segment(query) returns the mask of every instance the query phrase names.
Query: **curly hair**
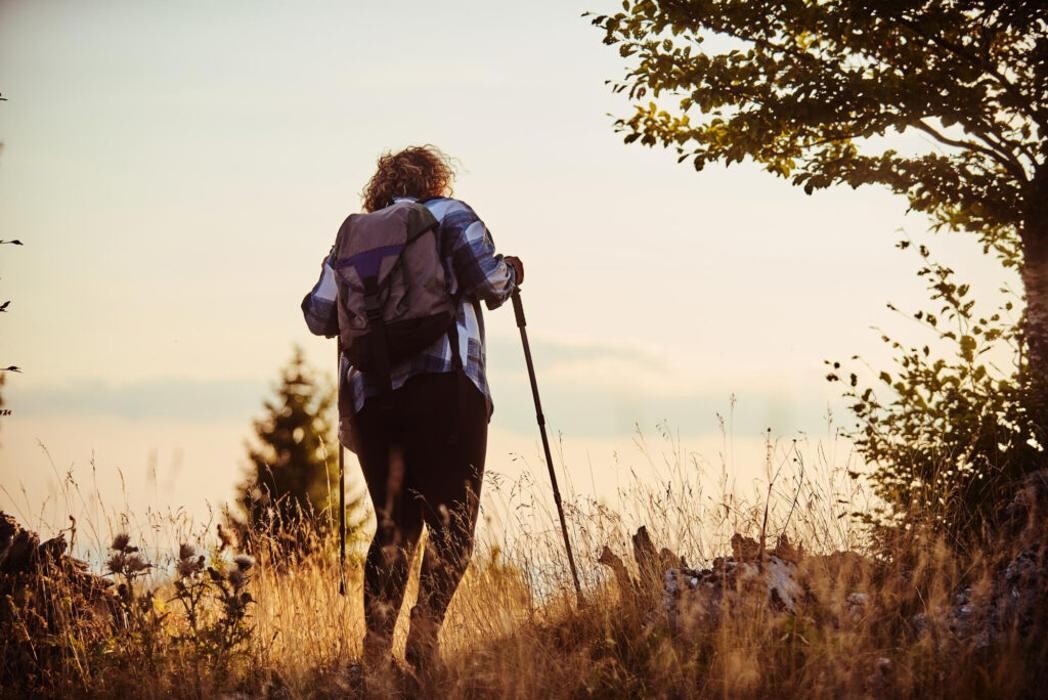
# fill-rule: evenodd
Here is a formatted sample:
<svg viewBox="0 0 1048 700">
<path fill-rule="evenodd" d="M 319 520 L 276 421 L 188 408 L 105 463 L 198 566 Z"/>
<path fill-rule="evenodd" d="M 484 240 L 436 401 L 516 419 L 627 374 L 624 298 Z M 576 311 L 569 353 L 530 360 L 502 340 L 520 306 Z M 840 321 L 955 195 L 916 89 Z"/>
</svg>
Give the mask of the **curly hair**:
<svg viewBox="0 0 1048 700">
<path fill-rule="evenodd" d="M 395 196 L 410 196 L 421 199 L 449 194 L 455 171 L 450 157 L 434 146 L 428 145 L 409 147 L 396 153 L 386 152 L 378 159 L 376 171 L 365 187 L 362 196 L 363 209 L 369 213 L 388 206 Z"/>
</svg>

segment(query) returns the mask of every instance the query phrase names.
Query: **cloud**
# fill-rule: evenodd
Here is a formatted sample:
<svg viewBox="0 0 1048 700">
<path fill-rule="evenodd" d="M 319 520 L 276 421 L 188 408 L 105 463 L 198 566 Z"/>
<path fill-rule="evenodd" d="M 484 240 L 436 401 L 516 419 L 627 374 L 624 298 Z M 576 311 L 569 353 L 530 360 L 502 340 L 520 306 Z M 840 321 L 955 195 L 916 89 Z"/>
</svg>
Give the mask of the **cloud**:
<svg viewBox="0 0 1048 700">
<path fill-rule="evenodd" d="M 667 364 L 653 352 L 639 347 L 623 343 L 613 343 L 590 340 L 574 340 L 543 337 L 528 338 L 536 357 L 536 361 L 542 361 L 547 369 L 557 369 L 562 367 L 581 364 L 596 360 L 611 360 L 646 367 L 654 371 L 669 372 Z M 514 359 L 521 355 L 520 339 L 505 337 L 488 338 L 488 353 L 489 357 Z"/>
<path fill-rule="evenodd" d="M 720 432 L 722 417 L 726 429 L 738 435 L 757 435 L 770 427 L 775 434 L 822 431 L 828 406 L 820 392 L 796 398 L 780 386 L 748 387 L 733 392 L 714 377 L 715 385 L 684 374 L 654 352 L 637 346 L 589 341 L 573 341 L 551 338 L 531 339 L 544 411 L 550 428 L 571 437 L 604 438 L 633 433 L 638 425 L 648 432 L 661 422 L 685 435 L 702 435 Z M 488 342 L 488 370 L 496 407 L 494 420 L 504 429 L 519 433 L 536 431 L 536 419 L 519 341 L 499 337 Z"/>
<path fill-rule="evenodd" d="M 551 430 L 575 437 L 602 438 L 632 433 L 638 426 L 646 432 L 663 423 L 684 435 L 692 436 L 718 433 L 723 419 L 725 430 L 736 435 L 757 435 L 769 428 L 777 435 L 824 430 L 827 404 L 818 397 L 799 398 L 773 393 L 748 392 L 734 395 L 730 392 L 696 391 L 670 397 L 646 394 L 644 385 L 612 387 L 574 385 L 566 382 L 543 381 L 540 376 L 539 383 L 544 413 Z M 516 432 L 536 431 L 536 420 L 526 376 L 494 385 L 495 420 L 502 428 Z"/>
<path fill-rule="evenodd" d="M 160 378 L 118 385 L 99 381 L 81 380 L 58 386 L 19 386 L 13 383 L 5 389 L 5 405 L 19 416 L 46 415 L 114 416 L 134 419 L 158 418 L 183 421 L 210 421 L 230 419 L 247 419 L 261 410 L 261 402 L 269 393 L 268 382 L 259 380 L 204 380 L 181 378 Z"/>
<path fill-rule="evenodd" d="M 704 378 L 700 373 L 688 378 L 654 353 L 641 347 L 598 342 L 537 338 L 532 341 L 544 411 L 551 429 L 568 437 L 601 439 L 631 435 L 638 425 L 648 433 L 660 422 L 685 436 L 717 434 L 722 424 L 737 436 L 755 436 L 770 427 L 777 435 L 824 431 L 827 401 L 823 392 L 795 396 L 781 386 L 727 388 L 716 377 Z M 80 416 L 112 416 L 133 419 L 155 418 L 192 423 L 225 420 L 249 421 L 261 412 L 263 399 L 271 395 L 271 382 L 263 379 L 205 380 L 172 377 L 117 385 L 100 381 L 78 381 L 59 386 L 32 387 L 13 383 L 5 392 L 6 405 L 19 415 Z M 488 374 L 496 408 L 494 422 L 500 429 L 528 436 L 536 431 L 535 413 L 519 340 L 509 337 L 491 338 L 488 348 Z"/>
</svg>

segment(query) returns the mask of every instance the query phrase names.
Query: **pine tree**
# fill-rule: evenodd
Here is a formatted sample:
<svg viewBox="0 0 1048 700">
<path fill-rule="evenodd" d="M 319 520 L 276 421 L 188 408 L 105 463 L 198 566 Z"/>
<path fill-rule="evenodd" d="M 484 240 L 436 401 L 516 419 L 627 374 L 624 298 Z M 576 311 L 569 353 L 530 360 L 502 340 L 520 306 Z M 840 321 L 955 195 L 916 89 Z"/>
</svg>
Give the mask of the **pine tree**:
<svg viewBox="0 0 1048 700">
<path fill-rule="evenodd" d="M 239 487 L 237 501 L 245 518 L 237 528 L 248 538 L 262 534 L 293 543 L 300 549 L 310 549 L 315 535 L 327 531 L 331 523 L 337 523 L 337 444 L 332 417 L 335 401 L 335 393 L 329 382 L 318 379 L 314 370 L 306 364 L 302 349 L 295 346 L 291 360 L 282 372 L 275 400 L 264 401 L 265 417 L 254 422 L 255 442 L 246 444 L 251 465 L 246 477 Z"/>
</svg>

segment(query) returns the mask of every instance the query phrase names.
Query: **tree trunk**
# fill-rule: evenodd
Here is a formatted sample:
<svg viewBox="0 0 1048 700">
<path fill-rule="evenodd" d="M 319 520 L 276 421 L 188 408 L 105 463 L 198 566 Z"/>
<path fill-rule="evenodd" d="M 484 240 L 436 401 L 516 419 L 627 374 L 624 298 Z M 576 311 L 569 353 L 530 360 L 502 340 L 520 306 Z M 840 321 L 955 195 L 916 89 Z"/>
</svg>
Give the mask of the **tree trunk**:
<svg viewBox="0 0 1048 700">
<path fill-rule="evenodd" d="M 1037 440 L 1048 451 L 1048 167 L 1042 165 L 1037 170 L 1027 195 L 1027 204 L 1022 236 L 1024 260 L 1022 275 L 1027 303 L 1025 326 L 1024 330 L 1027 346 L 1029 395 L 1027 408 L 1031 413 L 1038 430 Z"/>
</svg>

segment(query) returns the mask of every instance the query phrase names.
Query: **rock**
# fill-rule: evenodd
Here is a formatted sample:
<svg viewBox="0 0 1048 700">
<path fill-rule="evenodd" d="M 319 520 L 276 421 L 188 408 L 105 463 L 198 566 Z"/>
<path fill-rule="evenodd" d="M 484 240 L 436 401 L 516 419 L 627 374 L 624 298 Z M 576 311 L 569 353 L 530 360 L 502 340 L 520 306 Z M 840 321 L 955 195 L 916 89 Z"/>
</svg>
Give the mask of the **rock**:
<svg viewBox="0 0 1048 700">
<path fill-rule="evenodd" d="M 66 554 L 68 544 L 62 535 L 41 543 L 37 534 L 22 528 L 12 516 L 0 511 L 0 638 L 6 641 L 0 667 L 0 688 L 42 673 L 50 662 L 59 663 L 64 653 L 53 640 L 63 639 L 70 634 L 81 641 L 94 631 L 102 636 L 123 624 L 119 603 L 112 589 L 112 582 L 89 572 L 87 564 Z"/>
<path fill-rule="evenodd" d="M 858 622 L 866 615 L 869 605 L 869 598 L 866 593 L 858 592 L 852 592 L 845 599 L 846 612 L 852 622 Z"/>
<path fill-rule="evenodd" d="M 731 545 L 734 559 L 744 561 L 748 561 L 758 558 L 761 554 L 761 548 L 758 542 L 748 537 L 735 533 L 731 539 Z"/>
<path fill-rule="evenodd" d="M 718 623 L 721 610 L 733 607 L 745 599 L 768 605 L 773 610 L 780 613 L 795 613 L 799 602 L 805 595 L 804 587 L 798 582 L 796 565 L 770 553 L 762 558 L 746 561 L 732 557 L 715 559 L 711 568 L 700 570 L 684 568 L 666 569 L 663 580 L 663 605 L 672 629 L 676 631 Z"/>
<path fill-rule="evenodd" d="M 1044 637 L 1048 631 L 1040 627 L 1048 605 L 1048 470 L 1041 470 L 1026 477 L 1020 484 L 1012 500 L 1006 508 L 1000 563 L 991 569 L 989 579 L 963 589 L 954 596 L 952 608 L 946 613 L 945 626 L 955 637 L 968 642 L 977 649 L 987 648 L 1014 631 L 1020 638 L 1029 639 L 1035 634 Z M 925 617 L 919 622 L 926 627 L 933 624 Z"/>
<path fill-rule="evenodd" d="M 646 529 L 642 526 L 633 537 L 634 557 L 640 577 L 637 581 L 631 577 L 622 559 L 605 546 L 598 562 L 611 568 L 622 594 L 633 596 L 661 588 L 661 610 L 668 620 L 671 628 L 677 632 L 717 624 L 722 610 L 744 603 L 766 605 L 776 613 L 795 614 L 801 602 L 810 598 L 810 593 L 802 582 L 798 562 L 806 561 L 803 552 L 791 546 L 787 538 L 780 536 L 775 549 L 765 553 L 754 539 L 737 534 L 731 539 L 732 557 L 717 557 L 707 569 L 688 568 L 682 558 L 665 548 L 657 550 Z"/>
<path fill-rule="evenodd" d="M 598 562 L 612 569 L 619 587 L 619 590 L 625 592 L 631 592 L 636 588 L 636 583 L 630 576 L 621 558 L 614 554 L 609 546 L 605 545 Z"/>
<path fill-rule="evenodd" d="M 736 533 L 731 540 L 732 556 L 714 558 L 708 569 L 688 568 L 682 559 L 666 548 L 657 550 L 646 529 L 641 527 L 633 538 L 634 555 L 640 576 L 638 581 L 631 577 L 624 562 L 606 546 L 598 561 L 613 571 L 620 592 L 651 605 L 675 633 L 684 634 L 718 625 L 722 616 L 738 606 L 764 606 L 774 615 L 808 614 L 831 626 L 854 625 L 873 613 L 873 604 L 865 590 L 876 567 L 873 560 L 853 552 L 835 552 L 829 555 L 810 555 L 792 545 L 784 535 L 779 537 L 773 550 L 764 550 L 756 540 Z"/>
</svg>

